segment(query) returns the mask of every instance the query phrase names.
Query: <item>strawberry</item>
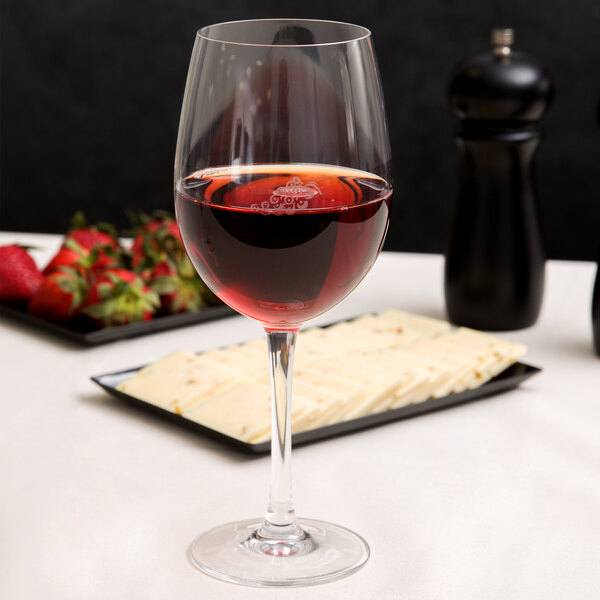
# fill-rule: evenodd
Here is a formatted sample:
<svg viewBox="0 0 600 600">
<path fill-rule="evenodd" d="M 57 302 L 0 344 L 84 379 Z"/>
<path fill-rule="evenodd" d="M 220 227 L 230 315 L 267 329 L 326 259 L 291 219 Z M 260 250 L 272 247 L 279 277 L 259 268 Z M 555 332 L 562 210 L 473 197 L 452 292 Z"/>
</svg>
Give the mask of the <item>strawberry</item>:
<svg viewBox="0 0 600 600">
<path fill-rule="evenodd" d="M 43 271 L 45 276 L 63 267 L 69 267 L 78 270 L 83 274 L 87 273 L 91 275 L 97 272 L 110 268 L 117 268 L 122 266 L 124 250 L 108 245 L 96 245 L 89 249 L 83 247 L 73 238 L 66 238 L 66 240 L 57 253 L 46 266 Z"/>
<path fill-rule="evenodd" d="M 189 266 L 180 263 L 178 269 L 171 261 L 163 261 L 155 266 L 150 272 L 147 279 L 149 286 L 160 295 L 162 311 L 169 313 L 175 313 L 200 309 L 214 300 L 211 293 L 203 282 L 196 274 L 190 262 Z"/>
<path fill-rule="evenodd" d="M 82 212 L 78 212 L 73 216 L 71 228 L 67 234 L 65 240 L 73 239 L 78 245 L 87 250 L 91 250 L 95 246 L 108 246 L 117 249 L 118 247 L 115 230 L 113 226 L 106 224 L 88 225 Z"/>
<path fill-rule="evenodd" d="M 44 278 L 33 259 L 24 247 L 14 244 L 0 247 L 0 299 L 5 300 L 29 300 L 43 283 Z"/>
<path fill-rule="evenodd" d="M 29 312 L 34 315 L 47 320 L 56 321 L 68 321 L 73 319 L 78 315 L 87 291 L 87 282 L 78 270 L 67 267 L 63 267 L 47 276 L 31 300 L 29 306 Z"/>
<path fill-rule="evenodd" d="M 70 247 L 62 246 L 45 267 L 43 271 L 43 275 L 48 275 L 54 271 L 56 271 L 63 267 L 69 267 L 78 268 L 80 261 L 84 258 L 83 249 L 79 251 Z"/>
<path fill-rule="evenodd" d="M 116 248 L 112 246 L 104 245 L 96 245 L 91 248 L 84 264 L 92 274 L 96 274 L 105 270 L 115 268 L 122 268 L 125 260 L 125 252 L 121 247 Z"/>
<path fill-rule="evenodd" d="M 150 219 L 142 214 L 140 218 L 142 222 L 134 231 L 135 236 L 131 247 L 132 265 L 135 270 L 139 272 L 152 267 L 164 261 L 169 254 L 183 254 L 183 250 L 181 238 L 178 226 L 172 216 L 163 215 Z"/>
<path fill-rule="evenodd" d="M 156 210 L 150 215 L 143 213 L 134 214 L 130 212 L 129 217 L 133 225 L 133 229 L 129 232 L 133 236 L 146 232 L 154 232 L 161 228 L 166 227 L 172 235 L 180 240 L 179 229 L 175 219 L 172 214 L 165 211 Z"/>
<path fill-rule="evenodd" d="M 78 269 L 82 272 L 89 271 L 95 272 L 108 268 L 121 266 L 123 261 L 123 251 L 119 245 L 113 228 L 107 224 L 88 226 L 82 213 L 77 213 L 73 218 L 73 226 L 64 239 L 60 249 L 44 269 L 43 273 L 46 275 L 64 266 Z"/>
<path fill-rule="evenodd" d="M 74 240 L 82 247 L 89 250 L 96 246 L 106 246 L 114 248 L 117 248 L 118 244 L 113 237 L 103 232 L 91 227 L 74 230 L 68 233 L 66 237 L 67 240 Z"/>
<path fill-rule="evenodd" d="M 91 318 L 99 325 L 105 327 L 150 319 L 160 306 L 158 294 L 145 285 L 144 281 L 134 272 L 123 269 L 109 269 L 100 274 L 89 290 L 82 312 Z"/>
<path fill-rule="evenodd" d="M 164 216 L 148 222 L 142 226 L 142 231 L 152 233 L 164 229 L 169 234 L 179 241 L 181 241 L 180 231 L 178 225 L 173 217 Z"/>
</svg>

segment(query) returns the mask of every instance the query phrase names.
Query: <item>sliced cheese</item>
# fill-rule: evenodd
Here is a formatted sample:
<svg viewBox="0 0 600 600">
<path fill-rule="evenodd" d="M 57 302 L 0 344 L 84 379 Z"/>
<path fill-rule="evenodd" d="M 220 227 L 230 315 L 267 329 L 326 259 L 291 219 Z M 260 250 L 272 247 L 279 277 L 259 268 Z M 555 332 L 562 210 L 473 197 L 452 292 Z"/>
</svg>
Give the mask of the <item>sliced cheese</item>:
<svg viewBox="0 0 600 600">
<path fill-rule="evenodd" d="M 488 334 L 465 328 L 452 329 L 448 322 L 395 310 L 387 310 L 379 314 L 368 315 L 329 327 L 308 329 L 299 333 L 295 355 L 291 424 L 292 432 L 296 433 L 478 387 L 508 367 L 524 354 L 525 347 Z M 271 408 L 267 345 L 263 338 L 197 355 L 184 352 L 176 352 L 145 368 L 119 386 L 121 391 L 166 409 L 172 410 L 202 425 L 249 443 L 258 443 L 271 437 Z"/>
</svg>

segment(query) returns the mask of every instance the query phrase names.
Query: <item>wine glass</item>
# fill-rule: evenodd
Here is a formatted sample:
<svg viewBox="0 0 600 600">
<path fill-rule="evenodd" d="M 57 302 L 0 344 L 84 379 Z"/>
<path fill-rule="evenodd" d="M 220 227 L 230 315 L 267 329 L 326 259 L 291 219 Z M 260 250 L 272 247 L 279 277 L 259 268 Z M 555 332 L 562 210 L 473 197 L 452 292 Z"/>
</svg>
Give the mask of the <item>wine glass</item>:
<svg viewBox="0 0 600 600">
<path fill-rule="evenodd" d="M 362 27 L 341 22 L 289 19 L 271 19 L 229 22 L 205 27 L 197 33 L 184 95 L 175 162 L 175 200 L 177 219 L 187 252 L 201 277 L 219 298 L 239 312 L 261 323 L 266 331 L 270 358 L 272 407 L 271 486 L 265 517 L 222 525 L 197 537 L 190 548 L 191 561 L 204 572 L 225 580 L 254 586 L 285 586 L 313 584 L 338 579 L 360 568 L 370 556 L 367 542 L 346 528 L 321 521 L 296 518 L 291 495 L 291 401 L 292 367 L 296 335 L 303 322 L 325 312 L 352 291 L 371 268 L 382 247 L 388 224 L 391 198 L 390 151 L 381 86 L 370 32 Z"/>
</svg>

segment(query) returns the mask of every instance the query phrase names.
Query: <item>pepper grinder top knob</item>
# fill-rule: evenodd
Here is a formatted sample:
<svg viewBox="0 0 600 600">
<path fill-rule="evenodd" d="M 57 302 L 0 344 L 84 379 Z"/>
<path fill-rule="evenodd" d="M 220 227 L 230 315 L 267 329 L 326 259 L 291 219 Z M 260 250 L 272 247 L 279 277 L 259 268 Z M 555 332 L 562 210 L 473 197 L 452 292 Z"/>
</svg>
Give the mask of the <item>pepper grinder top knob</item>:
<svg viewBox="0 0 600 600">
<path fill-rule="evenodd" d="M 511 52 L 511 47 L 514 42 L 514 30 L 510 28 L 494 28 L 491 32 L 491 42 L 493 46 L 493 54 L 496 56 L 508 56 Z"/>
<path fill-rule="evenodd" d="M 553 81 L 550 72 L 535 58 L 525 53 L 513 50 L 514 32 L 513 28 L 493 28 L 491 32 L 492 49 L 482 54 L 470 57 L 456 65 L 450 76 L 448 90 L 450 103 L 457 116 L 469 126 L 475 121 L 483 121 L 486 126 L 519 127 L 537 123 L 544 115 L 551 104 L 553 93 Z"/>
</svg>

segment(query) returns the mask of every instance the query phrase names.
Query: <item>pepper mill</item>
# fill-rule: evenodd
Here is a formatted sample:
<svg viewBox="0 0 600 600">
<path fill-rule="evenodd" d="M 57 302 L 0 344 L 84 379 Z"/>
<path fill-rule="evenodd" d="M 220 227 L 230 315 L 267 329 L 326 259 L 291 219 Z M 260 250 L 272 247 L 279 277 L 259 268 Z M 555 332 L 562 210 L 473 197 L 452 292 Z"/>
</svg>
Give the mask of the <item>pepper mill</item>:
<svg viewBox="0 0 600 600">
<path fill-rule="evenodd" d="M 545 262 L 534 173 L 534 160 L 541 134 L 539 122 L 551 103 L 553 92 L 552 78 L 548 70 L 532 57 L 512 50 L 513 29 L 494 29 L 491 36 L 493 51 L 464 60 L 457 65 L 451 75 L 448 90 L 450 104 L 461 122 L 456 138 L 460 156 L 460 175 L 457 202 L 445 258 L 445 295 L 449 319 L 457 325 L 486 330 L 511 330 L 525 328 L 535 323 L 540 311 L 544 288 Z"/>
</svg>

